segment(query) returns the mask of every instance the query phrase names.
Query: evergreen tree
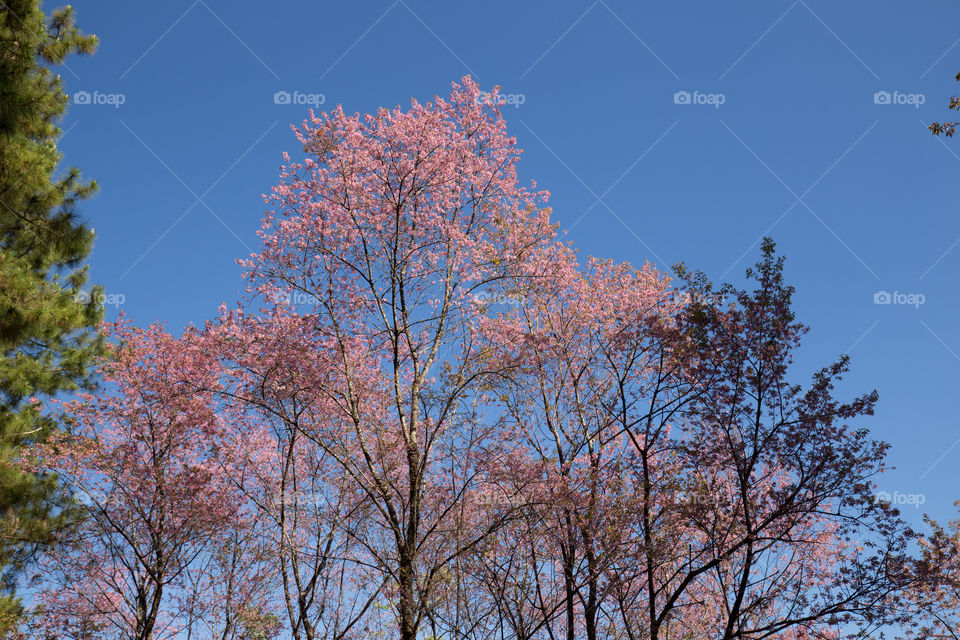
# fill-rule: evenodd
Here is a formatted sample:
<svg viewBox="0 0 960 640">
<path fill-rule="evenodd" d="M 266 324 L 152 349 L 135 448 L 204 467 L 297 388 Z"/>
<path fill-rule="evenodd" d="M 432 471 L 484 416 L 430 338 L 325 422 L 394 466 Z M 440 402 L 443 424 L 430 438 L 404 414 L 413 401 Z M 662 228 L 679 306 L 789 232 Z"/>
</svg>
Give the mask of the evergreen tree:
<svg viewBox="0 0 960 640">
<path fill-rule="evenodd" d="M 14 588 L 21 569 L 33 558 L 37 550 L 54 539 L 58 530 L 69 520 L 69 496 L 58 486 L 57 479 L 21 472 L 14 463 L 21 446 L 46 437 L 54 427 L 40 409 L 41 399 L 93 385 L 90 365 L 103 346 L 93 330 L 103 315 L 99 289 L 83 293 L 87 272 L 83 262 L 93 246 L 93 232 L 76 217 L 75 205 L 95 192 L 96 182 L 83 182 L 76 168 L 60 172 L 59 123 L 68 102 L 60 77 L 47 67 L 62 64 L 68 55 L 93 53 L 98 40 L 78 32 L 70 6 L 53 12 L 48 19 L 37 0 L 0 0 L 0 636 L 7 635 L 21 612 Z"/>
</svg>

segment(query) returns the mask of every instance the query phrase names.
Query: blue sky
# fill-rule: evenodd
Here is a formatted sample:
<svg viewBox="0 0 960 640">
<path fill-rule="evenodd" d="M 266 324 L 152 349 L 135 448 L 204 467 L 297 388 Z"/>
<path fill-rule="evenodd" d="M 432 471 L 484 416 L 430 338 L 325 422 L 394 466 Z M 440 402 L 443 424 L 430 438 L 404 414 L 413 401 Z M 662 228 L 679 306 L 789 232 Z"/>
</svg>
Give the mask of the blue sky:
<svg viewBox="0 0 960 640">
<path fill-rule="evenodd" d="M 583 253 L 666 267 L 681 260 L 719 280 L 741 281 L 743 270 L 757 258 L 760 237 L 771 234 L 788 260 L 787 277 L 797 288 L 796 313 L 812 327 L 797 365 L 804 374 L 849 351 L 854 371 L 841 391 L 851 394 L 878 388 L 879 412 L 866 423 L 877 437 L 891 442 L 893 471 L 881 480 L 881 489 L 924 504 L 902 509 L 916 523 L 923 511 L 946 518 L 960 494 L 960 421 L 955 417 L 960 375 L 960 228 L 956 192 L 960 176 L 960 140 L 939 140 L 925 131 L 929 121 L 948 119 L 947 103 L 960 62 L 960 5 L 940 0 L 921 3 L 807 0 L 641 3 L 612 0 L 456 3 L 403 0 L 340 2 L 204 0 L 73 0 L 81 28 L 102 38 L 96 56 L 69 60 L 62 74 L 73 101 L 63 125 L 65 160 L 99 182 L 103 191 L 81 207 L 99 237 L 91 262 L 93 279 L 106 287 L 109 317 L 122 310 L 139 325 L 161 319 L 172 330 L 213 317 L 219 302 L 235 300 L 242 284 L 234 261 L 257 249 L 255 231 L 265 207 L 260 196 L 275 184 L 283 150 L 298 150 L 288 125 L 303 121 L 310 103 L 364 112 L 448 93 L 450 82 L 470 73 L 486 88 L 499 83 L 512 102 L 502 110 L 524 153 L 520 175 L 551 191 L 555 219 Z M 277 91 L 290 93 L 290 104 L 276 104 Z"/>
</svg>

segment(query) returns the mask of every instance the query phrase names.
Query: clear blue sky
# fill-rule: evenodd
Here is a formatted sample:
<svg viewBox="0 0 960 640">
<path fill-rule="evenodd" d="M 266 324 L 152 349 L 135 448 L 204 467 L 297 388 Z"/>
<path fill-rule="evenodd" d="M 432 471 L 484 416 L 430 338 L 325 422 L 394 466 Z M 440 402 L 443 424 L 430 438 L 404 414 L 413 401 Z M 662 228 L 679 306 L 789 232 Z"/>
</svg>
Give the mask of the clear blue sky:
<svg viewBox="0 0 960 640">
<path fill-rule="evenodd" d="M 111 318 L 121 309 L 138 324 L 164 320 L 172 331 L 213 316 L 219 302 L 235 300 L 241 283 L 235 260 L 256 249 L 256 229 L 265 206 L 259 196 L 275 184 L 283 150 L 298 150 L 288 125 L 304 120 L 309 100 L 361 113 L 448 93 L 450 82 L 470 72 L 483 86 L 501 85 L 515 102 L 502 110 L 525 153 L 521 174 L 551 191 L 555 218 L 583 253 L 667 267 L 680 260 L 721 280 L 741 281 L 743 269 L 756 259 L 760 236 L 770 233 L 786 255 L 799 317 L 813 327 L 797 365 L 805 373 L 849 351 L 855 368 L 842 392 L 879 389 L 878 415 L 867 422 L 877 437 L 891 442 L 893 471 L 882 480 L 883 491 L 924 495 L 923 509 L 903 509 L 916 522 L 922 510 L 943 519 L 960 496 L 960 420 L 956 415 L 960 369 L 960 220 L 956 206 L 960 174 L 960 140 L 936 140 L 925 124 L 950 117 L 945 107 L 960 65 L 960 5 L 942 0 L 921 3 L 807 0 L 636 3 L 620 0 L 476 3 L 404 0 L 342 2 L 203 0 L 73 0 L 81 28 L 102 38 L 95 57 L 71 60 L 62 72 L 68 93 L 88 92 L 89 104 L 71 104 L 61 145 L 66 161 L 100 182 L 102 193 L 81 208 L 99 236 L 91 262 L 93 280 L 105 284 Z M 874 304 L 879 291 L 902 294 L 890 304 Z M 291 104 L 275 104 L 277 91 L 291 93 Z"/>
</svg>

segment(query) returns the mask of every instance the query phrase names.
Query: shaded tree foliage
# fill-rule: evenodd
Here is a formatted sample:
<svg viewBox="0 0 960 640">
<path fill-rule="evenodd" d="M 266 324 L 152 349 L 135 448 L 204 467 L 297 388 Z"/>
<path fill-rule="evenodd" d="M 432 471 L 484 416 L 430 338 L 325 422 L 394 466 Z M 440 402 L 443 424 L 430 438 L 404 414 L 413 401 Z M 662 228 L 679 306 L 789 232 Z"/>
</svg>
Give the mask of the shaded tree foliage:
<svg viewBox="0 0 960 640">
<path fill-rule="evenodd" d="M 57 173 L 61 155 L 56 146 L 61 133 L 58 123 L 68 103 L 60 77 L 48 67 L 62 63 L 72 53 L 92 53 L 97 39 L 78 32 L 69 6 L 45 16 L 38 0 L 6 0 L 0 4 L 0 586 L 3 592 L 0 609 L 5 618 L 18 612 L 14 589 L 19 570 L 32 559 L 37 545 L 47 542 L 66 516 L 62 508 L 66 496 L 59 490 L 54 477 L 22 472 L 9 464 L 23 443 L 43 440 L 54 427 L 38 408 L 38 400 L 90 385 L 90 369 L 101 342 L 91 330 L 102 317 L 97 292 L 82 292 L 88 275 L 81 265 L 92 247 L 93 233 L 78 218 L 75 205 L 95 192 L 96 183 L 82 181 L 76 168 Z"/>
</svg>

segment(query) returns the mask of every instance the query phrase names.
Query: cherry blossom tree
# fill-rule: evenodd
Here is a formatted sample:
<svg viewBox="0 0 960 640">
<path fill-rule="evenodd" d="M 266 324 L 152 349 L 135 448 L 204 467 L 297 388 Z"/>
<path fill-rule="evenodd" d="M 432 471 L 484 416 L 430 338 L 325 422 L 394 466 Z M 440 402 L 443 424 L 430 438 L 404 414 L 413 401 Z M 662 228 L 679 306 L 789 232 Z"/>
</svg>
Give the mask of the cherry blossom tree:
<svg viewBox="0 0 960 640">
<path fill-rule="evenodd" d="M 808 389 L 788 381 L 790 358 L 805 330 L 790 311 L 791 288 L 782 282 L 782 261 L 766 241 L 760 263 L 747 274 L 758 283 L 753 293 L 724 287 L 716 291 L 704 277 L 679 270 L 683 286 L 670 302 L 654 276 L 628 278 L 629 270 L 587 268 L 585 279 L 567 278 L 553 292 L 541 282 L 522 297 L 525 306 L 490 323 L 506 356 L 528 364 L 508 370 L 497 399 L 522 430 L 531 455 L 557 465 L 553 487 L 562 487 L 567 499 L 553 499 L 539 521 L 540 566 L 555 557 L 565 586 L 564 616 L 544 624 L 548 636 L 593 637 L 621 633 L 627 637 L 709 637 L 713 638 L 838 637 L 838 629 L 880 625 L 895 618 L 883 602 L 900 588 L 896 577 L 911 533 L 893 510 L 873 499 L 872 481 L 882 468 L 887 446 L 847 423 L 872 412 L 875 393 L 842 404 L 831 391 L 848 366 L 845 358 L 817 373 Z M 614 447 L 626 437 L 633 451 Z"/>
<path fill-rule="evenodd" d="M 925 520 L 931 531 L 919 538 L 921 554 L 910 567 L 909 586 L 903 599 L 895 602 L 903 608 L 911 621 L 898 636 L 907 640 L 917 640 L 929 638 L 940 638 L 956 640 L 960 637 L 960 518 L 942 524 L 927 516 Z"/>
<path fill-rule="evenodd" d="M 194 387 L 216 387 L 216 362 L 197 349 L 189 336 L 177 340 L 156 326 L 141 331 L 121 322 L 108 328 L 107 335 L 118 343 L 100 369 L 109 393 L 83 395 L 62 405 L 63 435 L 54 441 L 37 446 L 29 453 L 34 469 L 58 474 L 75 493 L 85 514 L 69 532 L 61 552 L 48 556 L 41 568 L 35 631 L 43 637 L 160 639 L 195 634 L 223 639 L 247 637 L 254 627 L 269 636 L 275 630 L 269 604 L 261 596 L 272 572 L 262 563 L 259 546 L 251 535 L 253 520 L 230 483 L 227 451 L 242 445 L 229 417 L 215 412 L 209 395 L 198 394 Z"/>
<path fill-rule="evenodd" d="M 224 411 L 243 416 L 245 435 L 257 434 L 258 446 L 242 448 L 243 458 L 235 461 L 232 481 L 260 516 L 256 530 L 268 558 L 279 574 L 280 590 L 270 595 L 282 602 L 290 634 L 297 640 L 336 639 L 354 636 L 383 594 L 384 581 L 361 543 L 372 504 L 328 451 L 313 438 L 317 424 L 327 419 L 336 420 L 335 409 L 325 402 L 320 388 L 325 382 L 332 385 L 330 363 L 324 359 L 325 345 L 311 342 L 313 323 L 309 318 L 278 314 L 265 318 L 226 313 L 219 324 L 209 326 L 202 339 L 208 352 L 218 354 L 224 374 L 216 394 Z M 314 354 L 308 361 L 301 358 L 302 354 Z"/>
<path fill-rule="evenodd" d="M 555 572 L 562 577 L 564 596 L 561 617 L 552 599 L 544 599 L 536 628 L 544 625 L 552 636 L 597 638 L 600 634 L 605 602 L 613 585 L 608 570 L 625 551 L 620 534 L 636 514 L 633 487 L 623 482 L 624 472 L 630 473 L 633 450 L 619 416 L 620 409 L 610 404 L 621 389 L 638 382 L 641 386 L 662 352 L 655 347 L 663 342 L 649 338 L 659 333 L 659 318 L 669 315 L 671 306 L 666 296 L 667 280 L 649 267 L 639 270 L 592 259 L 584 269 L 576 269 L 568 256 L 568 264 L 548 279 L 526 285 L 517 309 L 486 324 L 504 362 L 515 362 L 491 393 L 515 425 L 528 454 L 548 469 L 544 482 L 550 489 L 549 497 L 536 510 L 538 525 L 530 534 L 539 542 L 531 548 L 535 566 L 543 567 L 556 562 Z M 620 399 L 630 404 L 636 401 L 624 393 Z"/>
<path fill-rule="evenodd" d="M 896 579 L 912 534 L 895 511 L 873 497 L 874 480 L 883 468 L 887 445 L 871 439 L 866 429 L 851 424 L 872 413 L 877 398 L 875 391 L 844 403 L 834 398 L 834 387 L 849 367 L 847 356 L 817 372 L 807 387 L 791 382 L 790 364 L 806 328 L 796 321 L 791 306 L 792 288 L 783 282 L 783 259 L 775 255 L 773 242 L 766 239 L 757 266 L 746 273 L 757 288 L 749 292 L 726 286 L 716 290 L 702 275 L 689 275 L 681 268 L 690 302 L 680 319 L 688 342 L 678 353 L 687 389 L 680 395 L 691 400 L 672 416 L 669 451 L 679 467 L 677 498 L 657 500 L 658 522 L 644 514 L 641 520 L 644 540 L 666 530 L 670 546 L 645 545 L 641 567 L 649 638 L 661 637 L 678 620 L 708 623 L 710 638 L 806 637 L 841 637 L 894 619 L 882 602 L 900 587 Z M 651 436 L 649 419 L 632 429 L 643 451 Z"/>
<path fill-rule="evenodd" d="M 176 339 L 155 326 L 139 331 L 122 322 L 109 330 L 118 345 L 102 369 L 110 391 L 64 404 L 65 437 L 32 451 L 32 468 L 56 473 L 82 497 L 87 512 L 64 551 L 49 557 L 40 584 L 37 634 L 81 638 L 263 638 L 284 632 L 295 640 L 452 639 L 567 640 L 700 638 L 806 640 L 862 636 L 902 615 L 899 594 L 909 581 L 906 549 L 913 535 L 892 508 L 872 497 L 888 449 L 858 423 L 873 412 L 876 393 L 840 402 L 833 389 L 848 369 L 846 357 L 816 373 L 806 387 L 793 381 L 792 357 L 806 328 L 795 320 L 782 263 L 769 240 L 749 277 L 755 290 L 719 287 L 679 266 L 674 280 L 649 265 L 640 268 L 592 258 L 581 263 L 550 222 L 545 193 L 518 185 L 518 149 L 497 109 L 497 90 L 487 95 L 467 76 L 444 98 L 367 115 L 313 114 L 294 132 L 303 152 L 287 156 L 260 231 L 262 250 L 243 261 L 249 288 L 237 306 L 222 306 L 217 319 Z M 945 580 L 928 579 L 914 594 L 933 618 L 955 606 Z M 955 552 L 952 536 L 941 530 L 924 542 L 928 559 Z"/>
<path fill-rule="evenodd" d="M 365 116 L 348 116 L 340 109 L 311 119 L 295 131 L 306 155 L 301 162 L 288 157 L 281 182 L 268 200 L 275 206 L 262 223 L 263 250 L 246 261 L 251 295 L 266 302 L 264 332 L 273 333 L 270 324 L 305 319 L 302 339 L 276 346 L 284 365 L 260 372 L 253 386 L 300 390 L 309 395 L 295 429 L 321 449 L 324 458 L 364 505 L 364 527 L 345 533 L 363 552 L 363 562 L 382 577 L 384 601 L 395 611 L 401 638 L 413 640 L 443 587 L 445 572 L 462 553 L 476 545 L 496 522 L 481 530 L 464 525 L 466 498 L 509 451 L 498 434 L 499 421 L 475 400 L 479 382 L 496 372 L 479 332 L 485 289 L 504 279 L 536 279 L 559 248 L 542 203 L 547 194 L 520 188 L 515 172 L 519 153 L 496 108 L 497 96 L 485 94 L 467 77 L 445 98 Z M 302 383 L 296 380 L 299 371 L 315 371 Z M 224 320 L 239 321 L 240 309 Z"/>
</svg>

